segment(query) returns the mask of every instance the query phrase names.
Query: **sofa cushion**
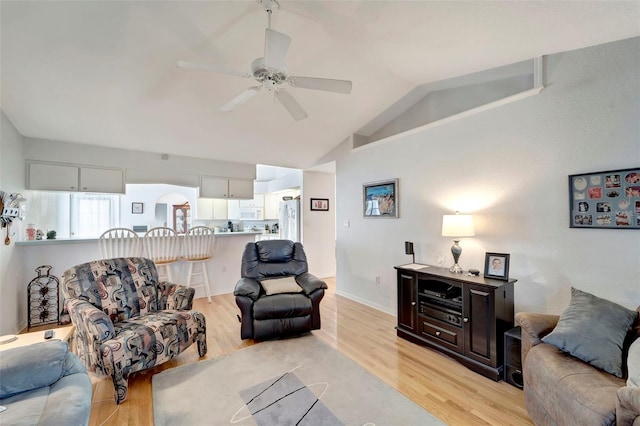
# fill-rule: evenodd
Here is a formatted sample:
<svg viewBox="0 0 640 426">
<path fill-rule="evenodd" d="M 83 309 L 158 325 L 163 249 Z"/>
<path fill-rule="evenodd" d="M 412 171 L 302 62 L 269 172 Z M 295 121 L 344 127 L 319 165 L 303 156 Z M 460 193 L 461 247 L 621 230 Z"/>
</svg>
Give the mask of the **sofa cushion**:
<svg viewBox="0 0 640 426">
<path fill-rule="evenodd" d="M 297 284 L 295 277 L 289 276 L 290 277 L 278 278 L 274 279 L 262 280 L 260 283 L 264 289 L 267 295 L 271 295 L 285 293 L 298 293 L 302 292 L 302 288 Z"/>
<path fill-rule="evenodd" d="M 630 346 L 628 354 L 627 362 L 628 368 L 628 373 L 627 386 L 631 386 L 640 387 L 640 339 L 636 339 L 634 343 Z"/>
<path fill-rule="evenodd" d="M 614 303 L 571 287 L 571 300 L 569 306 L 561 315 L 557 325 L 552 332 L 543 338 L 543 342 L 553 345 L 566 352 L 592 365 L 618 377 L 622 377 L 622 361 L 623 344 L 630 327 L 636 320 L 638 313 Z"/>
<path fill-rule="evenodd" d="M 523 370 L 525 389 L 525 400 L 528 410 L 541 410 L 554 421 L 540 423 L 563 425 L 571 418 L 571 425 L 615 425 L 616 393 L 617 389 L 624 385 L 624 379 L 618 378 L 577 359 L 555 347 L 547 344 L 540 344 L 533 347 L 528 353 Z"/>
<path fill-rule="evenodd" d="M 68 343 L 58 340 L 50 340 L 31 345 L 8 349 L 0 353 L 0 369 L 2 376 L 0 383 L 0 400 L 16 394 L 48 386 L 59 380 L 65 374 L 66 359 L 69 352 Z"/>
</svg>

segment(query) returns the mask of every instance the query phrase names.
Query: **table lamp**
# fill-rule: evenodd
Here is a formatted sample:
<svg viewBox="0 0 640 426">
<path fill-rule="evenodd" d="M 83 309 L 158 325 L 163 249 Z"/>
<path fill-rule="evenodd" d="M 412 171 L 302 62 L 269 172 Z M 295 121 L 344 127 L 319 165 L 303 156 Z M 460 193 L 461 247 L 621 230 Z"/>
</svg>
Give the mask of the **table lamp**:
<svg viewBox="0 0 640 426">
<path fill-rule="evenodd" d="M 462 273 L 463 269 L 458 265 L 459 258 L 462 252 L 460 245 L 458 244 L 461 237 L 470 237 L 475 235 L 472 215 L 460 215 L 457 211 L 455 215 L 443 215 L 442 230 L 442 236 L 449 237 L 453 237 L 454 244 L 451 248 L 452 255 L 454 260 L 454 265 L 449 270 L 450 272 L 457 273 Z"/>
</svg>

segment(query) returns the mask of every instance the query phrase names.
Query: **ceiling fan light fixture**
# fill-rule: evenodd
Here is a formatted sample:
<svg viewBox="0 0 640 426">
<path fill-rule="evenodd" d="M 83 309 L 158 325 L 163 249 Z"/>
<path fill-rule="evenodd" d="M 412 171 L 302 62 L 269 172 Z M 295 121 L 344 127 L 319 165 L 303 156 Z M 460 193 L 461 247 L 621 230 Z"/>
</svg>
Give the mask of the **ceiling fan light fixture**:
<svg viewBox="0 0 640 426">
<path fill-rule="evenodd" d="M 271 13 L 279 8 L 279 3 L 275 0 L 255 0 L 263 6 L 268 15 L 268 25 L 265 31 L 264 56 L 251 61 L 251 73 L 234 71 L 221 66 L 200 64 L 186 61 L 178 61 L 178 67 L 182 68 L 213 71 L 221 74 L 234 75 L 246 78 L 254 78 L 260 85 L 249 88 L 219 108 L 223 111 L 233 111 L 242 104 L 253 97 L 261 90 L 273 92 L 275 96 L 295 120 L 301 120 L 308 117 L 307 113 L 291 94 L 281 87 L 285 81 L 292 87 L 338 93 L 349 94 L 352 88 L 352 82 L 348 80 L 341 80 L 311 77 L 295 76 L 289 76 L 285 63 L 285 59 L 292 39 L 287 35 L 271 29 Z"/>
</svg>

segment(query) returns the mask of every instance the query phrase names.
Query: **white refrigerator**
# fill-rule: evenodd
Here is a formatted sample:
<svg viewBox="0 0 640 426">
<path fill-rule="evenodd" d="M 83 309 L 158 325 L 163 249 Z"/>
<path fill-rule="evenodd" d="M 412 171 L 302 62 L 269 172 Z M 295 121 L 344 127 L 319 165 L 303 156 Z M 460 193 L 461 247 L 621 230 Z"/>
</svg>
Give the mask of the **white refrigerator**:
<svg viewBox="0 0 640 426">
<path fill-rule="evenodd" d="M 279 225 L 280 239 L 287 239 L 296 242 L 300 242 L 300 207 L 299 200 L 280 201 L 279 208 Z"/>
</svg>

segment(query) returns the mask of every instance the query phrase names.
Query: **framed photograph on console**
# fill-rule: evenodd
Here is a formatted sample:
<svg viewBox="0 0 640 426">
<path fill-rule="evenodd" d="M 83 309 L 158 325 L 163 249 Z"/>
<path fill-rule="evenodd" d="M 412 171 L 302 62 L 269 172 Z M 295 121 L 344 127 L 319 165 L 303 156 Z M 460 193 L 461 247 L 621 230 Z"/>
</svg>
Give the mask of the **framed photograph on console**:
<svg viewBox="0 0 640 426">
<path fill-rule="evenodd" d="M 310 202 L 311 206 L 310 205 L 311 211 L 329 211 L 329 199 L 310 198 Z"/>
<path fill-rule="evenodd" d="M 366 218 L 398 218 L 398 179 L 390 179 L 390 180 L 367 183 L 363 185 L 363 216 Z"/>
<path fill-rule="evenodd" d="M 509 276 L 509 266 L 510 254 L 498 253 L 486 253 L 485 256 L 484 277 L 489 278 L 507 281 Z"/>
</svg>

